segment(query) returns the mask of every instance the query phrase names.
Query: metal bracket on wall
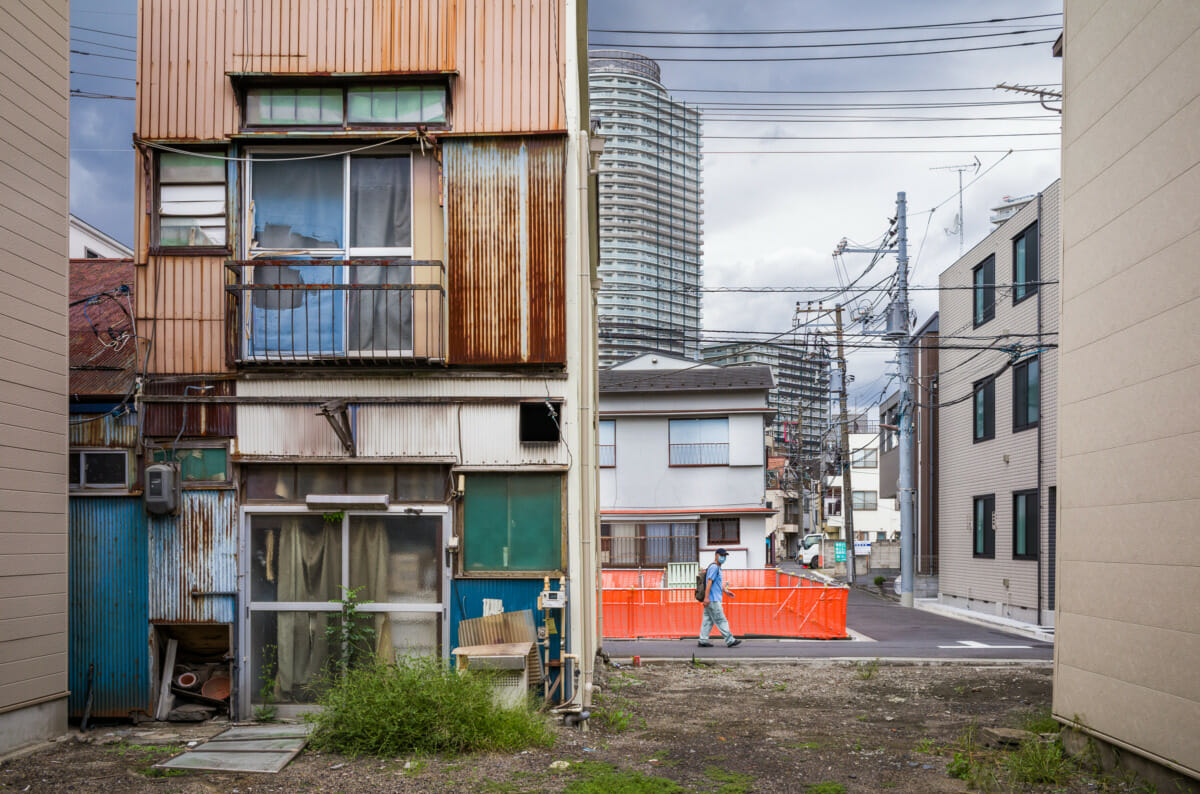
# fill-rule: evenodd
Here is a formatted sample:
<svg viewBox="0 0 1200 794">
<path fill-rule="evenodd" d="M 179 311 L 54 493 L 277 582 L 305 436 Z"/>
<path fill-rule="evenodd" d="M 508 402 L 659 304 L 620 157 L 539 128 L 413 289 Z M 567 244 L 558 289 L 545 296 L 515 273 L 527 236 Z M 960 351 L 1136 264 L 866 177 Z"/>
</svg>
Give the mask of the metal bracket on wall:
<svg viewBox="0 0 1200 794">
<path fill-rule="evenodd" d="M 346 400 L 332 400 L 321 405 L 320 412 L 327 420 L 350 457 L 357 457 L 356 446 Z"/>
</svg>

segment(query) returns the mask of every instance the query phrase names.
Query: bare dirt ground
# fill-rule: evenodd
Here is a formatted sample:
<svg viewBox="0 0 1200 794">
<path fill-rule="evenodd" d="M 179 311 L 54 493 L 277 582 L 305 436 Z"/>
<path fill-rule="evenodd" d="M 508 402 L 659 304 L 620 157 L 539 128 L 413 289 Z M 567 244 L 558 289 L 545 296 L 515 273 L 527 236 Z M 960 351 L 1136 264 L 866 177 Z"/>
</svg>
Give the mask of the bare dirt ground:
<svg viewBox="0 0 1200 794">
<path fill-rule="evenodd" d="M 966 729 L 977 727 L 1020 727 L 1031 714 L 1046 713 L 1051 700 L 1050 666 L 898 666 L 872 663 L 815 665 L 754 663 L 700 666 L 678 663 L 605 671 L 601 677 L 602 692 L 588 733 L 556 725 L 554 747 L 509 754 L 488 753 L 456 758 L 348 758 L 306 751 L 277 775 L 194 772 L 165 775 L 151 765 L 183 749 L 177 744 L 93 744 L 69 740 L 0 764 L 0 791 L 7 792 L 348 792 L 664 792 L 693 791 L 732 794 L 755 792 L 963 792 L 968 783 L 947 774 Z M 982 784 L 994 790 L 1063 792 L 1138 791 L 1136 785 L 1076 770 L 1058 784 L 1021 786 L 1001 779 Z M 112 729 L 100 727 L 91 736 L 102 737 Z M 554 762 L 570 762 L 564 770 L 551 767 Z M 985 757 L 999 762 L 998 751 Z"/>
</svg>

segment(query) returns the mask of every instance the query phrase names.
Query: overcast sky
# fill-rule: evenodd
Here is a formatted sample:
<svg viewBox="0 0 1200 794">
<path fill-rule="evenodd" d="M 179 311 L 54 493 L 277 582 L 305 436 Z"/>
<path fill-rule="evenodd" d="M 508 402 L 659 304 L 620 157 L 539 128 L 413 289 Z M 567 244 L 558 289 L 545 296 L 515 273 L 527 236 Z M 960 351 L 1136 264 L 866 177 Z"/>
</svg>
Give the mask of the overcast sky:
<svg viewBox="0 0 1200 794">
<path fill-rule="evenodd" d="M 900 94 L 715 94 L 687 90 L 849 91 L 981 87 L 1000 83 L 1047 86 L 1061 82 L 1060 60 L 1052 57 L 1049 44 L 911 57 L 778 62 L 669 61 L 665 58 L 748 58 L 819 57 L 978 47 L 1055 39 L 1057 30 L 1017 35 L 1016 31 L 1060 25 L 1061 16 L 966 27 L 903 29 L 898 27 L 1062 12 L 1062 0 L 1030 0 L 1002 5 L 955 0 L 865 0 L 837 2 L 810 0 L 591 0 L 590 27 L 664 31 L 797 30 L 894 27 L 890 30 L 764 36 L 591 33 L 592 44 L 618 46 L 660 59 L 664 83 L 677 97 L 704 107 L 704 278 L 706 287 L 834 287 L 840 283 L 831 254 L 841 237 L 864 243 L 880 238 L 894 212 L 897 190 L 908 193 L 913 284 L 930 285 L 958 257 L 959 237 L 946 234 L 958 210 L 956 172 L 936 168 L 981 161 L 981 172 L 1017 149 L 964 192 L 966 250 L 989 232 L 988 211 L 1004 197 L 1037 193 L 1060 175 L 1057 134 L 1059 118 L 1035 104 L 958 108 L 838 109 L 786 108 L 761 111 L 733 103 L 825 103 L 1002 102 L 1026 98 L 997 90 Z M 71 212 L 122 241 L 131 243 L 133 214 L 133 101 L 73 97 L 71 105 Z M 133 96 L 134 48 L 137 0 L 72 0 L 72 49 L 111 56 L 72 54 L 72 89 L 116 96 Z M 713 337 L 731 338 L 731 331 L 781 332 L 791 327 L 795 302 L 812 294 L 707 294 L 704 299 L 705 329 Z M 864 406 L 875 401 L 887 381 L 889 351 L 861 350 L 849 356 L 855 399 Z M 974 117 L 969 121 L 813 122 L 811 115 Z M 1010 35 L 884 46 L 778 49 L 779 45 L 838 44 L 978 35 L 988 33 Z M 1019 137 L 850 140 L 846 136 L 973 135 L 1000 132 Z M 911 301 L 921 324 L 937 309 L 937 292 L 920 290 Z M 774 45 L 777 49 L 656 49 L 650 44 Z M 921 150 L 923 154 L 773 154 L 769 151 L 859 152 L 879 149 Z M 857 276 L 870 260 L 869 255 L 845 255 L 849 278 Z M 888 257 L 861 283 L 873 283 L 895 268 L 895 257 Z M 783 136 L 833 136 L 839 140 L 795 140 Z M 977 118 L 985 116 L 1035 116 L 1029 120 Z M 935 214 L 921 213 L 951 197 Z M 807 122 L 778 120 L 808 114 Z M 759 117 L 748 123 L 728 117 Z"/>
</svg>

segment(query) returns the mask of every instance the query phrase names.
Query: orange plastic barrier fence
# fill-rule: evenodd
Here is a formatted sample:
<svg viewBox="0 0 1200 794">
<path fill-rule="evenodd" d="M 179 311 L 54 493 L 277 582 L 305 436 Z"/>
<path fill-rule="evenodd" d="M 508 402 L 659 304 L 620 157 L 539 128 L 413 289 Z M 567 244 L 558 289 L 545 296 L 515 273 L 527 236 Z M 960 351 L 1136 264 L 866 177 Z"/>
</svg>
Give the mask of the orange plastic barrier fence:
<svg viewBox="0 0 1200 794">
<path fill-rule="evenodd" d="M 735 598 L 723 600 L 724 611 L 735 636 L 828 639 L 846 638 L 846 609 L 848 590 L 844 586 L 829 585 L 775 570 L 723 570 L 724 581 L 735 593 Z M 702 616 L 702 605 L 695 600 L 692 588 L 664 588 L 662 570 L 606 570 L 602 573 L 603 635 L 609 639 L 657 638 L 674 639 L 697 636 Z"/>
</svg>

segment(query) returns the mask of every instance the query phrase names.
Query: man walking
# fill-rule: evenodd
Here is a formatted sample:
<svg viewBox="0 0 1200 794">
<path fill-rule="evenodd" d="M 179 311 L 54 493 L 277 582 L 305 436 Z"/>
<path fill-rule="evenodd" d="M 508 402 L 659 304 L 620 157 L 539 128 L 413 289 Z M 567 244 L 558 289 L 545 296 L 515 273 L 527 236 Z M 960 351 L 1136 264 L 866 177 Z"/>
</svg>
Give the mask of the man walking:
<svg viewBox="0 0 1200 794">
<path fill-rule="evenodd" d="M 716 552 L 714 562 L 707 567 L 705 597 L 702 601 L 703 607 L 703 614 L 698 645 L 702 647 L 711 647 L 709 636 L 714 624 L 721 633 L 727 647 L 735 647 L 741 644 L 742 640 L 734 638 L 723 611 L 722 601 L 725 594 L 732 598 L 736 595 L 724 585 L 720 568 L 727 559 L 727 551 L 720 547 Z"/>
</svg>

